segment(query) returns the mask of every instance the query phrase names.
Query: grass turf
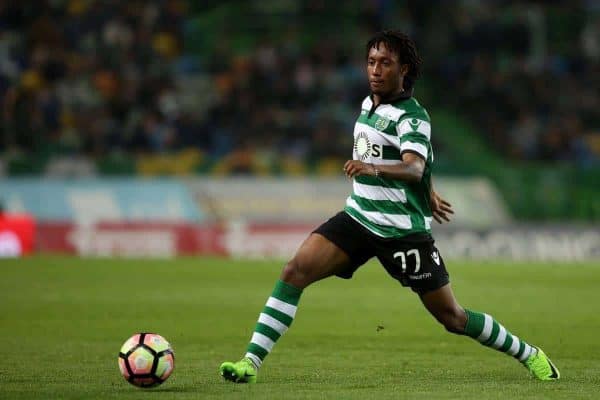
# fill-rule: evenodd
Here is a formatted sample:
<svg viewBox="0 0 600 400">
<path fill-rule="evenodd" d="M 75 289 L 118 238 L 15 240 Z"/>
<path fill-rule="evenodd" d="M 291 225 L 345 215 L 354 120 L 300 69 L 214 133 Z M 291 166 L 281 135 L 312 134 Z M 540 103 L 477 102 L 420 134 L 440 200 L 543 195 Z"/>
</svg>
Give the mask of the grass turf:
<svg viewBox="0 0 600 400">
<path fill-rule="evenodd" d="M 596 336 L 599 332 L 600 264 L 449 263 L 454 290 L 462 306 L 490 313 L 515 334 L 543 348 L 559 367 L 564 377 L 558 382 L 542 383 L 529 378 L 527 371 L 510 357 L 484 347 L 467 338 L 448 334 L 426 313 L 415 295 L 388 277 L 376 262 L 363 267 L 350 282 L 333 278 L 315 284 L 304 293 L 295 322 L 266 361 L 256 385 L 237 385 L 223 381 L 216 372 L 221 361 L 241 358 L 258 315 L 279 274 L 281 262 L 232 261 L 206 258 L 160 261 L 41 257 L 0 261 L 0 342 L 2 346 L 0 369 L 0 399 L 199 399 L 243 398 L 272 399 L 385 399 L 390 398 L 574 399 L 596 398 L 600 380 L 600 352 Z M 174 345 L 177 367 L 169 380 L 157 389 L 141 390 L 127 384 L 119 374 L 116 355 L 123 341 L 139 330 L 161 333 Z"/>
</svg>

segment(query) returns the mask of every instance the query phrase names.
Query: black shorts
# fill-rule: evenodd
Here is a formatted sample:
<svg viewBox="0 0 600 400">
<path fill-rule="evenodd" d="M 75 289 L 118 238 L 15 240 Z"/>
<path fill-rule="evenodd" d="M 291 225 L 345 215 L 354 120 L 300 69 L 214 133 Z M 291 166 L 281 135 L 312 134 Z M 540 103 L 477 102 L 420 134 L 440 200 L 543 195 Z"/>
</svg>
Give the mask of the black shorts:
<svg viewBox="0 0 600 400">
<path fill-rule="evenodd" d="M 412 235 L 408 237 L 398 239 L 382 238 L 372 233 L 344 212 L 340 212 L 317 228 L 313 233 L 318 233 L 332 242 L 347 254 L 351 261 L 347 269 L 336 275 L 342 278 L 350 279 L 358 268 L 373 257 L 377 257 L 380 262 L 389 274 L 404 286 L 408 286 L 419 295 L 439 288 L 449 283 L 449 276 L 443 260 L 430 235 Z"/>
</svg>

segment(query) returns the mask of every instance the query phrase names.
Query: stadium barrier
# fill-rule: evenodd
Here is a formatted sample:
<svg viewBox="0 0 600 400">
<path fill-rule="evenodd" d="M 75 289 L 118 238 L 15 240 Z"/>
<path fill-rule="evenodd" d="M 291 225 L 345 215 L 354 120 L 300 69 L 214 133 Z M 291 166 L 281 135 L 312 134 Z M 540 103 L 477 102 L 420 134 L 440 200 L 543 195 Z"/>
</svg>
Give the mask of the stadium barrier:
<svg viewBox="0 0 600 400">
<path fill-rule="evenodd" d="M 149 222 L 131 223 L 102 223 L 87 226 L 70 223 L 39 223 L 37 251 L 48 253 L 63 253 L 97 257 L 152 257 L 169 258 L 179 256 L 210 255 L 254 259 L 286 259 L 292 256 L 301 243 L 318 224 L 285 223 L 281 224 L 240 222 L 221 224 L 153 223 Z M 541 261 L 587 261 L 600 259 L 600 229 L 557 226 L 540 228 L 526 227 L 511 227 L 477 230 L 466 228 L 434 229 L 436 244 L 447 259 Z"/>
<path fill-rule="evenodd" d="M 32 253 L 34 249 L 34 239 L 36 232 L 35 220 L 31 215 L 25 214 L 11 214 L 5 213 L 0 210 L 0 258 L 7 257 L 18 257 Z"/>
<path fill-rule="evenodd" d="M 187 223 L 145 222 L 101 222 L 94 224 L 81 225 L 70 222 L 40 222 L 37 239 L 37 248 L 39 252 L 50 253 L 76 254 L 81 256 L 102 257 L 132 257 L 165 258 L 188 255 L 228 255 L 227 251 L 223 244 L 222 236 L 222 229 L 217 225 L 211 225 L 207 226 Z"/>
<path fill-rule="evenodd" d="M 137 179 L 119 178 L 103 179 L 95 178 L 70 180 L 62 179 L 44 179 L 32 178 L 20 179 L 13 178 L 0 180 L 0 198 L 10 212 L 29 212 L 42 221 L 71 221 L 78 224 L 91 224 L 101 221 L 155 221 L 172 222 L 176 221 L 199 222 L 206 216 L 194 201 L 187 187 L 178 180 L 170 179 Z"/>
<path fill-rule="evenodd" d="M 332 216 L 343 208 L 347 197 L 352 190 L 352 182 L 344 178 L 264 178 L 230 178 L 224 179 L 208 178 L 187 180 L 186 184 L 200 207 L 222 220 L 241 220 L 253 222 L 284 223 L 288 222 L 305 223 L 319 223 Z M 504 204 L 503 200 L 493 185 L 484 178 L 435 177 L 435 188 L 453 204 L 456 211 L 454 224 L 462 227 L 479 228 L 509 224 L 512 219 Z"/>
<path fill-rule="evenodd" d="M 567 226 L 563 225 L 538 227 L 532 225 L 518 226 L 510 226 L 482 230 L 458 229 L 440 229 L 434 232 L 437 246 L 446 259 L 487 260 L 541 261 L 564 262 L 575 262 L 596 261 L 600 260 L 600 229 L 596 227 Z"/>
<path fill-rule="evenodd" d="M 28 211 L 38 218 L 35 250 L 46 253 L 59 252 L 84 256 L 129 257 L 168 257 L 202 255 L 212 255 L 247 258 L 290 258 L 312 229 L 342 208 L 352 185 L 345 179 L 299 179 L 281 180 L 265 178 L 257 179 L 199 179 L 184 180 L 79 180 L 71 182 L 57 180 L 0 180 L 0 191 L 9 211 Z M 492 185 L 484 179 L 443 178 L 436 177 L 436 187 L 453 203 L 457 213 L 452 224 L 433 227 L 437 244 L 446 258 L 576 261 L 600 259 L 600 228 L 596 226 L 571 227 L 566 225 L 546 226 L 517 224 L 511 219 Z"/>
</svg>

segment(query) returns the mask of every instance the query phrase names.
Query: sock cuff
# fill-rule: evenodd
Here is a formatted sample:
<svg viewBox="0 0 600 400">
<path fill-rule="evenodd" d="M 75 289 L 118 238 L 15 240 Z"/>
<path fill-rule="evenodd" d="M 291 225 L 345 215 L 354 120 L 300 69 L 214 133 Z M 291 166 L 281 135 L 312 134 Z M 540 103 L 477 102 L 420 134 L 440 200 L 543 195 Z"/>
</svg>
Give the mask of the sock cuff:
<svg viewBox="0 0 600 400">
<path fill-rule="evenodd" d="M 485 317 L 483 313 L 478 312 L 465 309 L 465 312 L 467 317 L 467 321 L 465 327 L 465 334 L 473 338 L 476 338 L 480 336 L 484 328 L 485 321 Z"/>
<path fill-rule="evenodd" d="M 297 305 L 303 290 L 287 283 L 279 279 L 276 284 L 272 293 L 272 297 L 274 297 L 280 300 L 293 305 Z"/>
<path fill-rule="evenodd" d="M 287 283 L 281 280 L 278 280 L 273 289 L 273 293 L 270 295 L 277 299 L 296 306 L 298 305 L 298 301 L 300 301 L 300 296 L 302 293 L 302 289 L 298 288 Z"/>
</svg>

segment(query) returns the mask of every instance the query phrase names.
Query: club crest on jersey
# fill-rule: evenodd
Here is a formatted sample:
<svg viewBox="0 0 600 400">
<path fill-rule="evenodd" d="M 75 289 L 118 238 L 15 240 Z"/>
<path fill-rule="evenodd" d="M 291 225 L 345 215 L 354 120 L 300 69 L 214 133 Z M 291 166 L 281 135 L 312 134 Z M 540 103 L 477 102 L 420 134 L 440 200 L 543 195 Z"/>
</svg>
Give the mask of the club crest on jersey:
<svg viewBox="0 0 600 400">
<path fill-rule="evenodd" d="M 372 146 L 367 134 L 361 131 L 355 138 L 354 149 L 358 157 L 363 161 L 370 156 L 372 150 Z"/>
<path fill-rule="evenodd" d="M 390 122 L 390 120 L 384 117 L 379 117 L 376 121 L 374 125 L 376 129 L 381 131 L 385 130 L 388 126 Z"/>
</svg>

